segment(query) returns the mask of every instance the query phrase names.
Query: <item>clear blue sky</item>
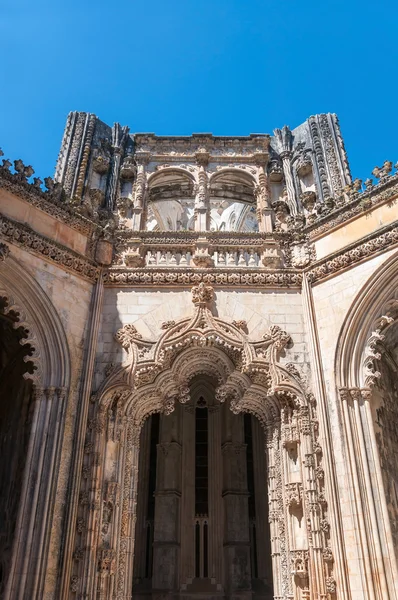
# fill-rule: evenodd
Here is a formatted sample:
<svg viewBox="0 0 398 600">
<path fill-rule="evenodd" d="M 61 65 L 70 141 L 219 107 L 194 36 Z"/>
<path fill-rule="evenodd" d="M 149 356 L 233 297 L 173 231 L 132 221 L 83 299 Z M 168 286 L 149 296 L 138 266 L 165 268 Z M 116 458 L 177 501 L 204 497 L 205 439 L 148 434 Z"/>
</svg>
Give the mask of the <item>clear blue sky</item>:
<svg viewBox="0 0 398 600">
<path fill-rule="evenodd" d="M 0 12 L 0 48 L 2 59 L 0 75 L 0 145 L 9 159 L 21 158 L 33 166 L 40 177 L 53 173 L 67 113 L 72 110 L 93 112 L 110 125 L 117 120 L 134 131 L 176 135 L 202 131 L 220 135 L 244 135 L 257 132 L 269 133 L 285 124 L 293 128 L 315 113 L 336 112 L 339 116 L 353 174 L 365 179 L 376 164 L 380 165 L 385 159 L 398 160 L 397 74 L 398 70 L 398 14 L 396 2 L 290 0 L 155 0 L 151 2 L 88 0 L 49 1 L 3 0 Z"/>
</svg>

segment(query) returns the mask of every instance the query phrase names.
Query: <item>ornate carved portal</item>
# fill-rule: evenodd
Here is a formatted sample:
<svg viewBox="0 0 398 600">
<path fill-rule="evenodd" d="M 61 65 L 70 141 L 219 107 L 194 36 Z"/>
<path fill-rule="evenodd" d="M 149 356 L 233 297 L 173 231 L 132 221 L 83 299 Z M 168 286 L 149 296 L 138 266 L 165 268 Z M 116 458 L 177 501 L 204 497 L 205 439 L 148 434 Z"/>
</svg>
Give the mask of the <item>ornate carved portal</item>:
<svg viewBox="0 0 398 600">
<path fill-rule="evenodd" d="M 238 459 L 237 447 L 244 445 L 242 429 L 240 439 L 228 438 L 217 423 L 213 414 L 234 414 L 239 421 L 244 413 L 252 416 L 251 422 L 260 423 L 264 458 L 263 483 L 268 489 L 268 505 L 260 519 L 268 513 L 273 595 L 275 599 L 333 598 L 336 590 L 324 485 L 321 448 L 318 442 L 318 427 L 315 398 L 305 392 L 295 369 L 279 363 L 279 358 L 291 342 L 289 334 L 273 325 L 260 341 L 251 342 L 242 327 L 214 317 L 210 309 L 213 296 L 212 287 L 201 284 L 192 290 L 195 309 L 192 317 L 164 324 L 163 332 L 156 342 L 144 339 L 131 324 L 116 332 L 116 338 L 126 351 L 126 361 L 109 375 L 102 388 L 93 396 L 88 425 L 77 522 L 73 572 L 70 584 L 71 598 L 125 599 L 138 596 L 132 589 L 139 576 L 136 569 L 142 557 L 134 558 L 135 548 L 143 549 L 142 536 L 136 539 L 136 521 L 142 519 L 140 504 L 137 512 L 138 478 L 148 477 L 147 469 L 139 472 L 140 463 L 149 465 L 148 424 L 142 429 L 149 416 L 159 412 L 167 434 L 157 443 L 158 465 L 163 464 L 163 475 L 157 477 L 156 509 L 170 521 L 153 547 L 153 560 L 161 564 L 163 555 L 174 567 L 168 580 L 157 571 L 152 596 L 184 596 L 193 593 L 189 588 L 193 579 L 207 576 L 219 596 L 245 598 L 252 594 L 251 581 L 241 575 L 250 568 L 251 555 L 229 541 L 225 532 L 236 514 L 231 507 L 240 503 L 242 516 L 247 507 L 247 484 L 237 490 L 237 482 L 226 483 L 227 474 Z M 203 565 L 180 560 L 195 550 L 176 522 L 186 514 L 190 491 L 180 483 L 188 471 L 194 445 L 188 439 L 196 436 L 194 420 L 180 433 L 178 413 L 186 415 L 204 405 L 208 404 L 207 445 L 212 468 L 218 469 L 219 477 L 208 478 L 208 498 L 219 498 L 222 485 L 235 493 L 231 506 L 225 494 L 212 513 L 213 523 L 206 521 L 206 511 L 197 511 L 198 536 L 208 535 L 211 574 Z M 215 592 L 202 590 L 201 596 L 211 597 Z M 219 450 L 223 456 L 217 465 L 214 461 Z M 204 387 L 208 394 L 197 392 Z"/>
</svg>

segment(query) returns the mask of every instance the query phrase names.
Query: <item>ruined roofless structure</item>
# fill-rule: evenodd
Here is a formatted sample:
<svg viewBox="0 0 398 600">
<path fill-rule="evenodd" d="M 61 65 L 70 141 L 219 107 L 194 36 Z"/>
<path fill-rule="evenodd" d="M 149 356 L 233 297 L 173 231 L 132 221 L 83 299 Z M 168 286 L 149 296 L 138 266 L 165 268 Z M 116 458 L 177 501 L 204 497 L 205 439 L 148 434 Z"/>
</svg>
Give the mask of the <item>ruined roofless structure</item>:
<svg viewBox="0 0 398 600">
<path fill-rule="evenodd" d="M 391 161 L 377 167 L 366 181 L 352 180 L 337 117 L 331 113 L 314 116 L 295 129 L 276 129 L 273 135 L 161 137 L 133 133 L 118 124 L 110 127 L 91 114 L 73 112 L 68 117 L 54 179 L 39 180 L 21 160 L 2 160 L 0 181 L 0 597 L 11 600 L 398 600 L 398 507 L 398 171 Z"/>
</svg>

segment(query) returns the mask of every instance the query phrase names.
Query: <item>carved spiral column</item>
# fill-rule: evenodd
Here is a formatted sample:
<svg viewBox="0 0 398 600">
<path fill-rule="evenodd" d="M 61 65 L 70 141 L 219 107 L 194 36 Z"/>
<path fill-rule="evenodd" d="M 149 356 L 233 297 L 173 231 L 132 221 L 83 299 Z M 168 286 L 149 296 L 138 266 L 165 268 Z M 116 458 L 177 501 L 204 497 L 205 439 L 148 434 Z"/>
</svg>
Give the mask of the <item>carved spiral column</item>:
<svg viewBox="0 0 398 600">
<path fill-rule="evenodd" d="M 290 151 L 286 151 L 281 153 L 281 157 L 282 161 L 287 193 L 287 199 L 290 210 L 293 216 L 297 214 L 297 205 L 294 184 L 292 172 L 291 161 L 291 157 L 292 155 Z"/>
<path fill-rule="evenodd" d="M 119 175 L 120 171 L 121 157 L 128 132 L 128 127 L 120 127 L 119 123 L 115 123 L 112 129 L 112 141 L 113 153 L 111 166 L 111 170 L 109 175 L 106 193 L 106 205 L 109 211 L 114 211 L 119 185 Z"/>
<path fill-rule="evenodd" d="M 137 170 L 136 180 L 134 185 L 133 192 L 132 225 L 131 226 L 132 230 L 137 231 L 141 230 L 143 227 L 143 216 L 146 212 L 146 193 L 147 189 L 146 172 L 146 167 L 150 161 L 150 154 L 146 152 L 141 152 L 136 154 Z"/>
<path fill-rule="evenodd" d="M 195 231 L 207 231 L 209 228 L 209 217 L 208 179 L 206 170 L 209 160 L 209 155 L 205 150 L 201 150 L 196 153 L 196 159 L 199 166 L 197 192 L 195 200 L 195 207 L 194 211 L 195 215 Z"/>
<path fill-rule="evenodd" d="M 266 174 L 265 167 L 267 163 L 267 155 L 257 154 L 256 157 L 256 162 L 258 169 L 258 181 L 259 183 L 255 191 L 257 202 L 257 216 L 260 232 L 272 232 L 273 228 L 272 223 L 272 212 L 270 204 L 270 195 L 268 183 L 268 179 Z"/>
</svg>

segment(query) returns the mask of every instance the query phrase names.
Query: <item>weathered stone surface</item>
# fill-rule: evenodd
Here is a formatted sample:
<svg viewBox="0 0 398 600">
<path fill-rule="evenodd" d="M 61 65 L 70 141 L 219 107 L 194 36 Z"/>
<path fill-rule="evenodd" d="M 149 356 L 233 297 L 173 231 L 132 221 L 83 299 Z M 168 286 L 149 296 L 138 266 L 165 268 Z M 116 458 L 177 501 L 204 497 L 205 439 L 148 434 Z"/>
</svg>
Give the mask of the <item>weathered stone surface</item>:
<svg viewBox="0 0 398 600">
<path fill-rule="evenodd" d="M 397 597 L 398 432 L 397 394 L 398 348 L 398 224 L 397 220 L 398 172 L 390 160 L 373 170 L 374 179 L 352 181 L 336 115 L 316 115 L 295 129 L 277 128 L 273 135 L 164 137 L 130 133 L 127 127 L 105 125 L 94 114 L 70 113 L 54 178 L 41 182 L 21 160 L 4 160 L 0 170 L 0 448 L 2 457 L 0 507 L 1 594 L 3 598 L 124 600 L 147 597 L 260 599 L 393 600 Z"/>
</svg>

